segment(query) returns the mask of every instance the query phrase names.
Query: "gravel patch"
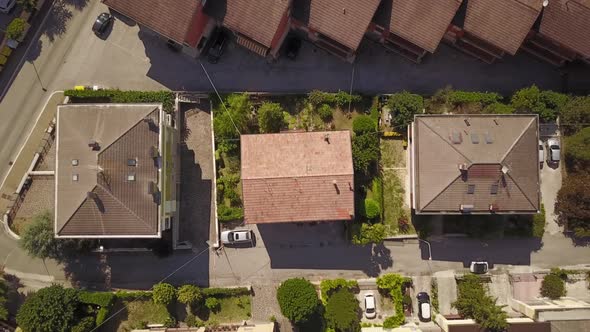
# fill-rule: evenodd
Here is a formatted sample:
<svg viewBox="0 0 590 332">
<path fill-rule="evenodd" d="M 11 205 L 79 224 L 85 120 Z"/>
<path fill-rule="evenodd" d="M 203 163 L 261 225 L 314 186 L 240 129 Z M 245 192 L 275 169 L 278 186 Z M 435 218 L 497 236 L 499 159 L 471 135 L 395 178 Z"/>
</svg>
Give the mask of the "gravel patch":
<svg viewBox="0 0 590 332">
<path fill-rule="evenodd" d="M 282 316 L 278 302 L 276 297 L 277 285 L 263 285 L 259 286 L 253 285 L 254 294 L 252 301 L 252 321 L 255 323 L 260 323 L 269 322 L 271 316 L 275 316 L 281 332 L 292 331 L 294 330 L 289 321 L 289 320 Z"/>
</svg>

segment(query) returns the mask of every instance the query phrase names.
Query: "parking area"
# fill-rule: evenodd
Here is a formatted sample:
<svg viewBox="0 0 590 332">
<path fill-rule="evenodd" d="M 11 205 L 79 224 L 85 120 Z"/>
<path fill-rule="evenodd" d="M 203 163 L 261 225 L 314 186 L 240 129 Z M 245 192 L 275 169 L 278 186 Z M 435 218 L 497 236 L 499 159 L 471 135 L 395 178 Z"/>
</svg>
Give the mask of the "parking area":
<svg viewBox="0 0 590 332">
<path fill-rule="evenodd" d="M 558 163 L 549 163 L 549 153 L 547 145 L 547 140 L 550 138 L 555 138 L 562 142 L 558 128 L 555 124 L 540 124 L 540 134 L 544 152 L 544 159 L 540 174 L 541 178 L 541 192 L 542 200 L 545 210 L 546 221 L 545 232 L 553 235 L 558 234 L 563 232 L 563 227 L 557 224 L 556 216 L 554 213 L 554 206 L 558 192 L 561 187 L 562 181 L 562 175 L 563 159 Z"/>
<path fill-rule="evenodd" d="M 385 319 L 390 316 L 395 314 L 393 303 L 390 299 L 385 297 L 381 295 L 375 287 L 375 289 L 365 290 L 361 289 L 361 290 L 356 296 L 359 302 L 362 314 L 361 322 L 371 323 L 376 324 L 382 324 Z M 365 314 L 365 299 L 367 295 L 371 295 L 375 298 L 376 316 L 373 318 L 367 318 Z"/>
</svg>

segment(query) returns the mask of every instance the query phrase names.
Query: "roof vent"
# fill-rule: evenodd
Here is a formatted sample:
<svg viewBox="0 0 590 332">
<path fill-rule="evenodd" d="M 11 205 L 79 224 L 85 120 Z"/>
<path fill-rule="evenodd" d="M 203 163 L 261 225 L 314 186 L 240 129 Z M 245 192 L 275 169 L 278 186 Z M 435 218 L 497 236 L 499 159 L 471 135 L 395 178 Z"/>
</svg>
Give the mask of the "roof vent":
<svg viewBox="0 0 590 332">
<path fill-rule="evenodd" d="M 460 132 L 456 131 L 452 131 L 450 135 L 450 139 L 453 144 L 458 144 L 462 143 L 462 135 Z"/>
<path fill-rule="evenodd" d="M 463 171 L 467 171 L 468 169 L 467 164 L 463 163 L 462 164 L 458 164 L 458 169 L 463 172 Z"/>
<path fill-rule="evenodd" d="M 509 172 L 509 168 L 507 166 L 503 165 L 501 171 L 502 169 L 502 173 L 504 174 L 507 174 Z"/>
<path fill-rule="evenodd" d="M 324 140 L 329 144 L 330 144 L 330 134 L 328 133 L 327 132 L 324 136 Z"/>
<path fill-rule="evenodd" d="M 79 175 L 77 174 L 73 174 L 72 177 L 72 181 L 73 181 L 77 182 L 79 179 Z"/>
<path fill-rule="evenodd" d="M 127 166 L 137 166 L 137 158 L 129 158 L 127 161 Z"/>
<path fill-rule="evenodd" d="M 470 126 L 470 123 L 468 119 L 464 119 L 464 121 L 466 125 L 466 126 Z"/>
<path fill-rule="evenodd" d="M 548 0 L 544 0 L 542 4 L 543 7 L 547 7 L 549 3 L 549 1 Z"/>
<path fill-rule="evenodd" d="M 135 181 L 136 179 L 135 173 L 129 173 L 127 176 L 127 181 Z"/>
<path fill-rule="evenodd" d="M 91 140 L 88 144 L 88 145 L 91 149 L 93 151 L 98 151 L 100 150 L 100 146 L 98 142 L 94 140 Z"/>
<path fill-rule="evenodd" d="M 72 159 L 71 164 L 73 166 L 78 166 L 79 164 L 79 160 L 77 159 Z"/>
</svg>

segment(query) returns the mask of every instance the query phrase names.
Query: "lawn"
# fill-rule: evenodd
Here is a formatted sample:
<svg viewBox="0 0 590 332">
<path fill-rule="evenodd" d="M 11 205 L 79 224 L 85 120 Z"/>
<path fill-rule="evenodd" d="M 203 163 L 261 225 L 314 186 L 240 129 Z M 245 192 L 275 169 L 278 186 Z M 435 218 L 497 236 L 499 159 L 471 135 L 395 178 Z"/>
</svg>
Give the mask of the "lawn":
<svg viewBox="0 0 590 332">
<path fill-rule="evenodd" d="M 401 168 L 406 167 L 406 151 L 403 147 L 403 141 L 400 139 L 381 139 L 380 147 L 381 149 L 381 164 L 383 168 Z"/>
<path fill-rule="evenodd" d="M 244 295 L 237 297 L 228 297 L 218 298 L 220 302 L 221 307 L 219 311 L 214 313 L 212 311 L 209 316 L 209 321 L 215 321 L 221 323 L 238 323 L 242 321 L 250 318 L 251 314 L 251 300 L 249 295 Z"/>
<path fill-rule="evenodd" d="M 410 213 L 409 209 L 404 202 L 405 191 L 403 183 L 399 176 L 397 171 L 393 170 L 383 170 L 383 195 L 384 199 L 383 224 L 387 227 L 388 235 L 396 235 L 400 233 L 407 234 L 414 234 L 415 230 L 410 220 Z M 399 219 L 405 218 L 407 225 L 405 230 L 400 230 Z"/>
<path fill-rule="evenodd" d="M 340 109 L 336 109 L 333 113 L 333 118 L 332 122 L 335 130 L 352 130 L 352 123 L 355 117 L 356 117 L 360 114 L 355 111 L 350 112 L 352 113 L 344 112 Z"/>
<path fill-rule="evenodd" d="M 127 313 L 127 319 L 121 323 L 117 331 L 121 332 L 125 332 L 137 329 L 145 328 L 146 324 L 162 324 L 171 317 L 167 309 L 164 305 L 154 303 L 150 300 L 147 301 L 137 301 L 125 302 Z"/>
</svg>

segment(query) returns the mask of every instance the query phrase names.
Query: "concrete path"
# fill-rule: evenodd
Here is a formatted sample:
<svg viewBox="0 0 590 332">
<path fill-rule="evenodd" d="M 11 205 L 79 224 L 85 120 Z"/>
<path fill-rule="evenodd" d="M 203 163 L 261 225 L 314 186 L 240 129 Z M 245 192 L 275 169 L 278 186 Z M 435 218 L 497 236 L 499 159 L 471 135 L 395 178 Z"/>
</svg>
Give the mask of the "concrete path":
<svg viewBox="0 0 590 332">
<path fill-rule="evenodd" d="M 438 288 L 439 308 L 440 314 L 446 315 L 451 314 L 457 314 L 457 310 L 450 305 L 457 299 L 457 287 L 455 278 L 454 271 L 442 271 L 434 274 L 437 284 Z"/>
</svg>

